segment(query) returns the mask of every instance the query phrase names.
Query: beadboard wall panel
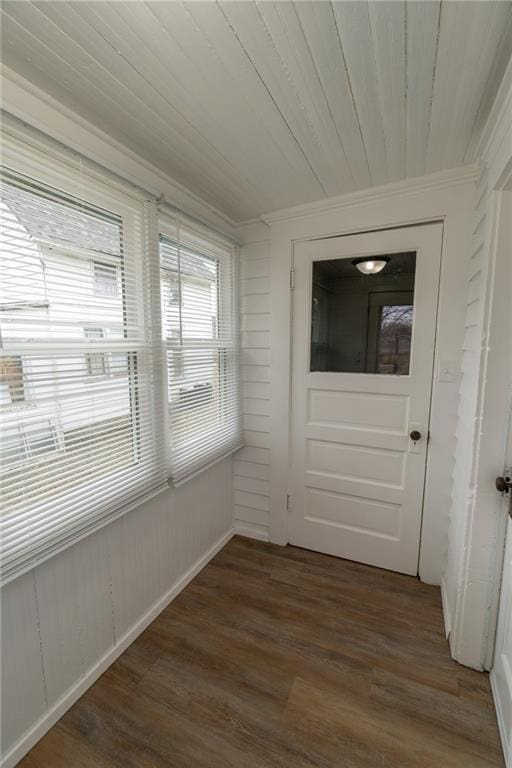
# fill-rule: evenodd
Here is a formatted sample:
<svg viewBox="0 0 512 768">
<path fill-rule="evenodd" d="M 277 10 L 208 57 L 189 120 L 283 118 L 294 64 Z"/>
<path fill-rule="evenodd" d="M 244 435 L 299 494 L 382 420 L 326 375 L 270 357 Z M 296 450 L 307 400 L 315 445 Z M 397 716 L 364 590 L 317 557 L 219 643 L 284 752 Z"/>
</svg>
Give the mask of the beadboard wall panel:
<svg viewBox="0 0 512 768">
<path fill-rule="evenodd" d="M 233 532 L 232 485 L 233 461 L 229 458 L 214 465 L 180 488 L 167 490 L 2 588 L 2 765 L 10 768 L 75 700 L 85 682 L 87 686 L 115 657 L 143 628 L 148 616 L 159 611 Z M 248 458 L 258 458 L 258 454 L 247 453 Z"/>
<path fill-rule="evenodd" d="M 484 297 L 486 265 L 486 242 L 488 223 L 487 209 L 488 205 L 487 171 L 484 165 L 477 184 L 477 201 L 470 253 L 468 254 L 465 278 L 466 308 L 462 351 L 461 374 L 457 415 L 456 444 L 451 503 L 450 528 L 448 542 L 447 568 L 444 578 L 444 593 L 447 603 L 445 610 L 451 626 L 456 610 L 458 582 L 464 537 L 460 534 L 464 529 L 464 520 L 471 502 L 471 474 L 472 470 L 476 404 L 478 389 L 478 373 L 482 340 L 483 301 Z"/>
<path fill-rule="evenodd" d="M 110 532 L 109 528 L 97 532 L 35 568 L 34 577 L 38 609 L 42 659 L 48 708 L 54 706 L 65 691 L 72 687 L 78 678 L 83 677 L 91 666 L 106 653 L 115 641 L 113 616 L 114 612 L 110 585 L 111 581 L 109 542 Z"/>
<path fill-rule="evenodd" d="M 243 243 L 240 260 L 241 330 L 243 373 L 243 421 L 246 446 L 236 454 L 233 466 L 233 499 L 235 532 L 264 540 L 269 539 L 270 408 L 271 350 L 271 318 L 269 310 L 270 282 L 271 268 L 269 230 L 263 223 L 241 228 L 240 237 Z"/>
<path fill-rule="evenodd" d="M 2 672 L 1 701 L 1 748 L 5 752 L 22 737 L 24 731 L 41 718 L 47 710 L 45 678 L 41 652 L 37 599 L 33 572 L 29 572 L 11 582 L 1 590 L 1 665 Z"/>
<path fill-rule="evenodd" d="M 498 285 L 503 278 L 500 265 L 510 254 L 498 251 L 497 238 L 498 212 L 502 186 L 512 167 L 512 61 L 506 72 L 478 150 L 481 156 L 481 167 L 473 216 L 473 232 L 471 246 L 468 250 L 465 285 L 466 303 L 462 372 L 459 400 L 457 436 L 454 467 L 448 564 L 443 583 L 443 594 L 450 627 L 450 645 L 454 658 L 464 664 L 480 669 L 492 666 L 495 623 L 498 608 L 504 522 L 493 481 L 503 465 L 510 394 L 506 371 L 501 371 L 496 350 L 504 343 L 500 330 L 507 317 Z M 505 207 L 500 215 L 509 216 Z"/>
</svg>

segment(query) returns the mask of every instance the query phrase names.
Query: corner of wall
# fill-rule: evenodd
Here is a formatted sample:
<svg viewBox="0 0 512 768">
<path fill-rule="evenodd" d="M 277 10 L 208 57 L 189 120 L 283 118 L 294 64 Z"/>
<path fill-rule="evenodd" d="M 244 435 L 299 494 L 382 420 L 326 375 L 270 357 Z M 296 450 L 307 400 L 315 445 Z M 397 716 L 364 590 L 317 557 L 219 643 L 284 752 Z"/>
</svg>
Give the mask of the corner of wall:
<svg viewBox="0 0 512 768">
<path fill-rule="evenodd" d="M 242 245 L 240 251 L 240 306 L 241 320 L 243 423 L 245 439 L 245 445 L 233 458 L 233 511 L 235 533 L 264 541 L 269 541 L 270 489 L 270 338 L 271 324 L 269 300 L 270 290 L 270 233 L 267 225 L 259 221 L 250 221 L 240 226 L 238 232 Z"/>
</svg>

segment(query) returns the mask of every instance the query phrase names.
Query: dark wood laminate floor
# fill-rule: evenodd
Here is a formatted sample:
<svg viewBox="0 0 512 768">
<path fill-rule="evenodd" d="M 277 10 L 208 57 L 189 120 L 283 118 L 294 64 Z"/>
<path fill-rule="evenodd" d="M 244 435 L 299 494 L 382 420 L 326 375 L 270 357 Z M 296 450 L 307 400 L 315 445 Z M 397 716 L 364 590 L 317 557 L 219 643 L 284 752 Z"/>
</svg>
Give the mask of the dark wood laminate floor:
<svg viewBox="0 0 512 768">
<path fill-rule="evenodd" d="M 277 768 L 406 768 L 480 768 L 503 765 L 488 677 L 451 662 L 444 637 L 439 590 L 407 577 L 291 547 L 284 548 L 235 537 L 19 764 L 24 768 Z"/>
</svg>

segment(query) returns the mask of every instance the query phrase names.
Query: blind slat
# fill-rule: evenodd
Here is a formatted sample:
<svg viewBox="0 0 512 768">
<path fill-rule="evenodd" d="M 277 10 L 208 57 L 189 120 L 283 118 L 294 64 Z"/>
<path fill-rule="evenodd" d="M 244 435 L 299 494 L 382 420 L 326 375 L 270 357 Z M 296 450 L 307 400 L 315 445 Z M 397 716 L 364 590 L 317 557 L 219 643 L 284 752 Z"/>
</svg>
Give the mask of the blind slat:
<svg viewBox="0 0 512 768">
<path fill-rule="evenodd" d="M 241 412 L 240 362 L 236 298 L 236 263 L 233 249 L 205 236 L 204 232 L 197 233 L 183 221 L 165 219 L 160 241 L 160 265 L 162 332 L 166 345 L 169 421 L 170 475 L 173 483 L 179 484 L 230 451 L 239 448 L 243 443 Z"/>
<path fill-rule="evenodd" d="M 50 556 L 66 542 L 72 543 L 87 531 L 113 518 L 131 505 L 166 486 L 167 475 L 163 426 L 162 348 L 160 331 L 158 245 L 146 232 L 149 204 L 109 186 L 108 179 L 88 178 L 79 166 L 54 163 L 51 172 L 41 153 L 15 150 L 20 139 L 6 138 L 8 164 L 1 172 L 0 216 L 0 323 L 1 333 L 0 366 L 1 486 L 2 516 L 0 524 L 3 581 L 7 581 Z M 52 186 L 48 179 L 59 178 L 59 186 Z M 24 165 L 30 155 L 29 175 Z"/>
<path fill-rule="evenodd" d="M 4 137 L 0 203 L 0 429 L 0 472 L 2 581 L 7 582 L 168 486 L 167 456 L 171 454 L 171 480 L 179 485 L 242 444 L 236 257 L 231 244 L 188 219 L 166 217 L 159 242 L 157 202 L 147 201 L 139 191 L 86 164 L 82 159 L 10 126 Z"/>
</svg>

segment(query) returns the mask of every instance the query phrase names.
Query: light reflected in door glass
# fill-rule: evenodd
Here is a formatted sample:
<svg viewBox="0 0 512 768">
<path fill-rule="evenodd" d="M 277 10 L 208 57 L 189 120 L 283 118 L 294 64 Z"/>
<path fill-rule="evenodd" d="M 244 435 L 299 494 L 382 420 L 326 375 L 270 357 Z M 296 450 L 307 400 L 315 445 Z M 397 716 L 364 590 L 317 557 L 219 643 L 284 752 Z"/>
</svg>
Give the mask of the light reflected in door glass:
<svg viewBox="0 0 512 768">
<path fill-rule="evenodd" d="M 414 308 L 414 289 L 416 254 L 412 252 L 387 254 L 388 261 L 378 274 L 362 274 L 351 258 L 317 261 L 313 262 L 312 281 L 312 312 L 310 370 L 315 371 L 372 373 L 388 375 L 405 375 L 409 374 Z"/>
</svg>

